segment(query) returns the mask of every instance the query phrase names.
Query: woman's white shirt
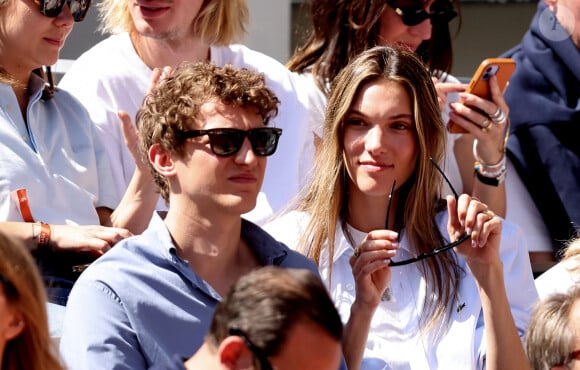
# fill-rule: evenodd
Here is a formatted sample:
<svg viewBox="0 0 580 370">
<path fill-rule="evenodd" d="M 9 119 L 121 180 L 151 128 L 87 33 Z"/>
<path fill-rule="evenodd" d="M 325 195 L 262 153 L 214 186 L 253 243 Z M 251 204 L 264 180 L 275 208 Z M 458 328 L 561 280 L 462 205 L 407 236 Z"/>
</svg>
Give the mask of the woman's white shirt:
<svg viewBox="0 0 580 370">
<path fill-rule="evenodd" d="M 393 267 L 390 288 L 391 300 L 380 303 L 372 320 L 361 369 L 418 369 L 429 368 L 452 369 L 481 369 L 485 367 L 485 352 L 484 329 L 480 300 L 475 282 L 464 260 L 458 256 L 459 263 L 463 270 L 460 282 L 458 298 L 448 310 L 449 326 L 443 322 L 422 336 L 419 332 L 419 319 L 425 300 L 425 280 L 418 270 L 418 264 Z M 502 238 L 502 260 L 504 264 L 504 276 L 513 314 L 519 333 L 523 336 L 533 305 L 538 300 L 524 242 L 516 225 L 505 223 Z M 338 225 L 329 291 L 345 324 L 348 320 L 356 296 L 355 282 L 349 262 L 354 250 Z M 307 214 L 295 211 L 287 214 L 268 224 L 264 228 L 277 239 L 294 249 L 298 246 L 300 236 L 304 234 L 309 218 Z M 328 287 L 329 281 L 328 250 L 324 249 L 321 255 L 319 269 L 322 277 Z M 401 236 L 400 250 L 394 260 L 400 260 L 412 257 L 404 230 Z M 439 213 L 437 220 L 440 229 L 446 237 L 447 212 Z M 360 243 L 366 234 L 350 227 L 351 235 L 356 243 Z"/>
</svg>

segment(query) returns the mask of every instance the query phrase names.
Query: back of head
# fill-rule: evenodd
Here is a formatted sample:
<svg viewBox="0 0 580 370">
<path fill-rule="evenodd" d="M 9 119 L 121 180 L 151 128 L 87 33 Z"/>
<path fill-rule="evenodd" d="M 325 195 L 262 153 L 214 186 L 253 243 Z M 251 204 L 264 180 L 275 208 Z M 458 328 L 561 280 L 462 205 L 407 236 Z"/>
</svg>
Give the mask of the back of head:
<svg viewBox="0 0 580 370">
<path fill-rule="evenodd" d="M 303 320 L 307 320 L 316 324 L 339 343 L 342 335 L 342 325 L 340 317 L 333 303 L 320 279 L 308 270 L 284 269 L 278 267 L 268 266 L 254 271 L 242 277 L 231 289 L 227 295 L 217 306 L 207 339 L 209 343 L 216 347 L 229 335 L 232 328 L 242 331 L 259 348 L 268 356 L 274 356 L 280 351 L 286 340 L 286 336 L 292 327 Z"/>
<path fill-rule="evenodd" d="M 35 263 L 25 246 L 21 243 L 1 233 L 0 234 L 0 274 L 3 278 L 3 292 L 9 305 L 14 308 L 22 318 L 24 326 L 21 333 L 7 343 L 2 363 L 4 369 L 58 370 L 62 368 L 58 360 L 55 356 L 56 350 L 49 335 L 46 308 L 46 297 L 44 291 L 44 287 Z"/>
<path fill-rule="evenodd" d="M 580 340 L 580 292 L 580 286 L 574 286 L 566 293 L 556 293 L 537 303 L 531 317 L 525 337 L 525 349 L 533 370 L 549 370 L 556 366 L 564 366 L 569 369 L 574 361 L 572 353 L 579 350 L 576 345 Z M 571 320 L 574 314 L 577 321 Z"/>
<path fill-rule="evenodd" d="M 196 15 L 192 14 L 192 19 L 195 18 L 195 28 L 193 36 L 201 38 L 206 44 L 211 45 L 225 46 L 242 39 L 246 32 L 246 28 L 249 18 L 249 13 L 246 0 L 230 0 L 226 1 L 218 0 L 205 0 L 198 14 Z M 131 2 L 124 0 L 103 0 L 98 7 L 101 24 L 100 28 L 103 33 L 115 34 L 125 32 L 136 32 L 135 25 L 129 9 Z"/>
<path fill-rule="evenodd" d="M 181 136 L 182 131 L 201 128 L 198 121 L 201 105 L 211 101 L 217 101 L 227 105 L 253 109 L 261 116 L 264 124 L 268 124 L 269 120 L 276 116 L 279 100 L 266 85 L 263 75 L 244 69 L 235 68 L 229 65 L 219 67 L 209 63 L 201 62 L 197 63 L 185 63 L 179 66 L 164 80 L 157 85 L 145 99 L 141 108 L 137 113 L 137 124 L 139 128 L 139 145 L 142 153 L 146 155 L 150 147 L 155 144 L 159 144 L 165 151 L 182 155 L 185 141 Z M 169 191 L 166 179 L 155 172 L 151 166 L 154 179 L 164 199 L 168 201 Z"/>
</svg>

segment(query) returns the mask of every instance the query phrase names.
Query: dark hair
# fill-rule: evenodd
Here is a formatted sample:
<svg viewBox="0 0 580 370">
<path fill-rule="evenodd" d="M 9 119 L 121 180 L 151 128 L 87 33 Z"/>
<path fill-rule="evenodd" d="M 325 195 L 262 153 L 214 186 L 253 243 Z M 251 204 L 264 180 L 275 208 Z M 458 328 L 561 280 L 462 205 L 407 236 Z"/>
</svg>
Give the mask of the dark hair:
<svg viewBox="0 0 580 370">
<path fill-rule="evenodd" d="M 271 90 L 267 88 L 263 75 L 244 69 L 238 69 L 229 65 L 218 67 L 210 63 L 185 63 L 177 67 L 170 76 L 165 79 L 146 96 L 142 106 L 137 113 L 137 124 L 139 128 L 139 143 L 142 153 L 146 158 L 149 148 L 154 144 L 158 144 L 165 150 L 171 153 L 183 154 L 184 141 L 179 139 L 179 132 L 199 127 L 199 110 L 202 105 L 212 100 L 217 100 L 227 105 L 249 108 L 255 108 L 265 124 L 271 119 L 277 115 L 279 100 Z M 168 203 L 169 195 L 169 188 L 166 178 L 157 173 L 154 168 L 150 166 L 155 181 L 164 200 Z"/>
<path fill-rule="evenodd" d="M 569 368 L 573 359 L 570 354 L 577 349 L 574 345 L 580 329 L 572 326 L 570 322 L 570 316 L 573 306 L 580 303 L 580 285 L 572 286 L 567 293 L 556 293 L 537 303 L 532 313 L 527 331 L 525 335 L 525 350 L 533 370 L 549 370 L 555 366 L 565 366 Z"/>
<path fill-rule="evenodd" d="M 302 72 L 311 69 L 316 82 L 321 90 L 329 94 L 329 85 L 343 68 L 354 58 L 363 51 L 378 45 L 378 38 L 381 14 L 388 5 L 386 0 L 311 0 L 310 5 L 312 25 L 312 33 L 304 45 L 297 50 L 287 65 L 291 71 Z M 416 51 L 434 74 L 451 71 L 453 56 L 451 39 L 448 23 L 437 23 L 433 25 L 431 39 L 422 43 Z M 442 6 L 452 6 L 459 12 L 459 0 L 435 0 L 434 6 L 440 2 L 448 3 Z M 414 0 L 421 5 L 425 0 Z"/>
<path fill-rule="evenodd" d="M 229 335 L 229 331 L 233 326 L 246 333 L 253 343 L 268 356 L 275 356 L 281 349 L 291 328 L 301 321 L 306 319 L 318 325 L 332 337 L 340 342 L 343 328 L 340 317 L 329 295 L 319 277 L 307 270 L 295 269 L 285 269 L 273 266 L 268 266 L 256 270 L 240 278 L 221 302 L 217 305 L 207 338 L 208 342 L 217 347 Z"/>
</svg>

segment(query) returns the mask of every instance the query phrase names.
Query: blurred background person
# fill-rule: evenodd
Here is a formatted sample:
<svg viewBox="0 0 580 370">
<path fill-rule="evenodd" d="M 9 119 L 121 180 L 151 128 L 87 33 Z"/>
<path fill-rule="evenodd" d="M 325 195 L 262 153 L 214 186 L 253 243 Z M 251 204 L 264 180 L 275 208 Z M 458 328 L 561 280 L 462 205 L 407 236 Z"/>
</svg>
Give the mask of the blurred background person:
<svg viewBox="0 0 580 370">
<path fill-rule="evenodd" d="M 254 368 L 263 370 L 270 369 L 299 370 L 305 369 L 328 370 L 335 370 L 339 368 L 341 356 L 342 323 L 332 301 L 319 277 L 307 270 L 286 269 L 270 266 L 257 269 L 240 278 L 232 287 L 230 291 L 217 306 L 207 335 L 201 348 L 184 365 L 189 370 L 200 369 L 209 370 L 228 369 L 237 370 Z M 177 361 L 176 369 L 180 368 L 181 361 Z"/>
<path fill-rule="evenodd" d="M 40 276 L 34 261 L 24 246 L 18 241 L 0 232 L 0 369 L 7 370 L 64 370 L 60 362 L 57 349 L 49 335 L 47 315 L 45 305 L 46 296 Z"/>
<path fill-rule="evenodd" d="M 566 292 L 552 294 L 537 304 L 531 317 L 528 329 L 525 336 L 525 342 L 526 352 L 533 370 L 580 370 L 580 285 L 574 285 Z"/>
</svg>

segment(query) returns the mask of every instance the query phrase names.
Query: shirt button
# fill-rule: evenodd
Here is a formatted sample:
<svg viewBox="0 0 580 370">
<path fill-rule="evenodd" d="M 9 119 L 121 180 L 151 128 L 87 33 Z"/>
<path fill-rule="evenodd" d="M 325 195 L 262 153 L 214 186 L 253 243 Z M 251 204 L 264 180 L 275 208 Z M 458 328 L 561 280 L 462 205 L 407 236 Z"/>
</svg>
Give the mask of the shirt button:
<svg viewBox="0 0 580 370">
<path fill-rule="evenodd" d="M 14 105 L 10 104 L 9 103 L 6 107 L 7 111 L 10 112 L 14 111 Z"/>
<path fill-rule="evenodd" d="M 354 289 L 354 288 L 353 284 L 348 283 L 346 286 L 347 291 L 353 291 Z"/>
</svg>

